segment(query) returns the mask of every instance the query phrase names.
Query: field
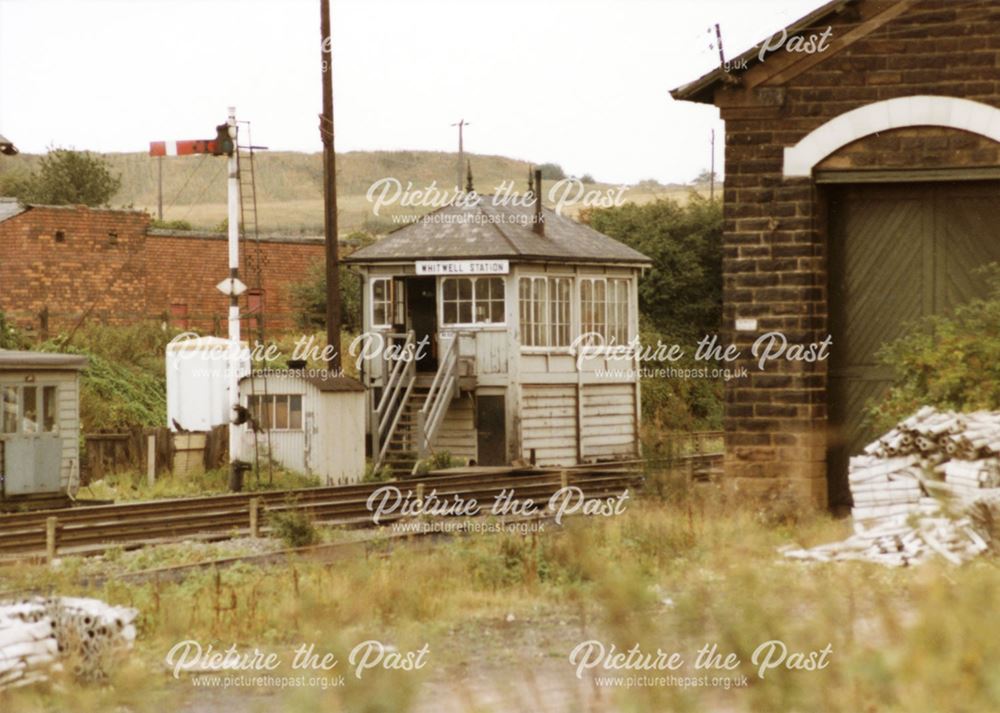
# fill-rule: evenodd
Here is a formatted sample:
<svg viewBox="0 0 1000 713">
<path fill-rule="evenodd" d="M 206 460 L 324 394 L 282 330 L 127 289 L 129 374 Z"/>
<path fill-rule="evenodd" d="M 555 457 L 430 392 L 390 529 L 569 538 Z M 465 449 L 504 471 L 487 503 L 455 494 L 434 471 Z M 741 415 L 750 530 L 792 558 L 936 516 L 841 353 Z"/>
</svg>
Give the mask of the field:
<svg viewBox="0 0 1000 713">
<path fill-rule="evenodd" d="M 649 494 L 615 517 L 581 516 L 532 534 L 493 533 L 404 545 L 330 565 L 306 562 L 266 569 L 243 565 L 194 574 L 181 581 L 112 579 L 100 585 L 81 585 L 81 575 L 100 565 L 66 558 L 59 568 L 20 567 L 2 572 L 3 590 L 29 589 L 96 596 L 141 610 L 136 652 L 113 673 L 108 685 L 83 686 L 66 680 L 45 690 L 18 691 L 0 700 L 2 710 L 27 711 L 214 711 L 673 711 L 985 712 L 1000 709 L 1000 673 L 993 664 L 1000 653 L 1000 625 L 994 615 L 1000 572 L 991 558 L 958 569 L 936 564 L 917 569 L 892 570 L 859 563 L 808 565 L 782 560 L 775 550 L 785 543 L 812 545 L 843 537 L 849 525 L 823 515 L 775 516 L 740 505 L 717 491 L 690 490 L 668 482 L 666 500 Z M 338 664 L 325 675 L 345 681 L 324 691 L 318 684 L 275 689 L 200 687 L 183 671 L 176 680 L 164 664 L 169 649 L 182 640 L 279 653 L 281 675 L 302 675 L 288 668 L 295 650 L 304 643 L 335 654 Z M 578 675 L 570 653 L 588 640 L 651 654 L 677 652 L 685 663 L 678 670 L 624 671 L 587 668 Z M 369 639 L 394 645 L 400 653 L 426 650 L 419 670 L 370 669 L 357 676 L 349 652 Z M 731 670 L 692 668 L 697 650 L 712 644 L 738 659 Z M 607 676 L 636 676 L 678 676 L 672 685 L 608 685 Z M 784 662 L 761 670 L 762 656 L 777 649 L 776 639 L 789 649 Z M 143 556 L 141 568 L 170 563 L 179 549 Z M 810 661 L 818 670 L 791 670 L 786 663 Z M 104 566 L 122 568 L 121 553 Z"/>
<path fill-rule="evenodd" d="M 427 208 L 412 209 L 395 206 L 374 217 L 366 193 L 373 182 L 389 176 L 398 179 L 404 188 L 411 181 L 414 190 L 429 187 L 434 181 L 440 189 L 452 189 L 456 170 L 456 154 L 441 152 L 389 151 L 381 152 L 345 152 L 338 155 L 338 209 L 341 234 L 360 229 L 379 234 L 393 228 L 392 214 L 426 213 Z M 255 159 L 259 228 L 266 233 L 322 235 L 322 155 L 276 151 L 258 153 Z M 226 218 L 225 159 L 210 156 L 189 156 L 163 158 L 164 220 L 185 220 L 197 228 L 214 229 Z M 106 154 L 113 173 L 122 175 L 122 188 L 112 200 L 113 207 L 131 207 L 157 214 L 157 160 L 141 153 Z M 526 189 L 529 162 L 505 157 L 468 154 L 474 174 L 475 187 L 481 194 L 490 192 L 503 181 L 511 181 L 516 192 Z M 641 203 L 668 196 L 683 203 L 695 187 L 644 182 L 628 188 L 624 198 Z M 0 175 L 28 171 L 37 165 L 38 156 L 21 155 L 0 163 Z M 605 191 L 617 187 L 601 182 L 586 185 L 587 190 Z M 696 186 L 698 191 L 707 192 L 707 186 Z M 544 181 L 545 193 L 553 181 Z"/>
</svg>

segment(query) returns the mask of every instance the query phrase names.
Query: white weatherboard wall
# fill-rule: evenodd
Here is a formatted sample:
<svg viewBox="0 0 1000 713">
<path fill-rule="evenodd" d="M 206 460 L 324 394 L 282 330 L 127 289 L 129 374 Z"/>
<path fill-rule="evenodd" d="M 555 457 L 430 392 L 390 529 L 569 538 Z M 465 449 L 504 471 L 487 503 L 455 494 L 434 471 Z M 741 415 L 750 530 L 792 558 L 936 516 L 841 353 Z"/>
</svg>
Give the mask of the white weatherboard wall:
<svg viewBox="0 0 1000 713">
<path fill-rule="evenodd" d="M 229 340 L 215 337 L 200 337 L 195 339 L 167 344 L 166 355 L 167 424 L 171 430 L 177 430 L 176 422 L 185 431 L 209 431 L 215 426 L 230 423 L 227 371 L 230 363 L 226 357 Z M 241 376 L 250 373 L 249 351 L 244 343 L 241 347 L 239 370 Z"/>
<path fill-rule="evenodd" d="M 241 427 L 239 459 L 252 463 L 259 455 L 263 468 L 269 451 L 274 461 L 291 470 L 318 477 L 324 485 L 359 482 L 365 473 L 365 391 L 323 391 L 299 375 L 284 374 L 255 375 L 240 381 L 240 403 L 248 407 L 250 396 L 302 395 L 302 427 L 297 429 L 273 429 L 256 433 L 247 425 Z"/>
</svg>

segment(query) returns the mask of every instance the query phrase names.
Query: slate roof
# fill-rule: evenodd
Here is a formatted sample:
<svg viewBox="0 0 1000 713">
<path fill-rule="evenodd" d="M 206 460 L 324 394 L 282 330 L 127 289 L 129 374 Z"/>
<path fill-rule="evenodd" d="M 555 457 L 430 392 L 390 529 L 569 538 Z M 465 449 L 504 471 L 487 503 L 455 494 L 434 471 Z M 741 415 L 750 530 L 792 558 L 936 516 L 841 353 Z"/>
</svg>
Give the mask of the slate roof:
<svg viewBox="0 0 1000 713">
<path fill-rule="evenodd" d="M 27 369 L 40 370 L 78 370 L 84 368 L 88 362 L 88 358 L 82 355 L 46 352 L 7 350 L 0 349 L 0 370 L 23 370 Z"/>
<path fill-rule="evenodd" d="M 538 235 L 532 230 L 533 206 L 494 205 L 489 196 L 483 196 L 478 206 L 471 207 L 450 205 L 436 210 L 419 220 L 398 229 L 373 244 L 357 250 L 344 260 L 349 263 L 360 264 L 437 259 L 487 258 L 523 261 L 609 262 L 651 264 L 650 258 L 610 237 L 548 209 L 543 209 L 544 235 Z"/>
</svg>

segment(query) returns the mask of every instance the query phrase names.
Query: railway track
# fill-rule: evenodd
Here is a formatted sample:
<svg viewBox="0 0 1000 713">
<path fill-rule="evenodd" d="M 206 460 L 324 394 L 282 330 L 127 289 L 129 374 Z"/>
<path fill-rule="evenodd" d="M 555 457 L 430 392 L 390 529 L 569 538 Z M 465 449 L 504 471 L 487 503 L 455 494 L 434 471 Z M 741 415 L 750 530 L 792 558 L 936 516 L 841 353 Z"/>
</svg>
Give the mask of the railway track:
<svg viewBox="0 0 1000 713">
<path fill-rule="evenodd" d="M 417 479 L 293 490 L 230 494 L 192 498 L 58 509 L 0 515 L 0 557 L 21 558 L 47 554 L 47 522 L 55 517 L 57 553 L 62 554 L 97 554 L 111 547 L 131 548 L 191 538 L 214 540 L 250 534 L 252 501 L 257 500 L 261 530 L 268 530 L 267 515 L 293 509 L 305 511 L 315 522 L 358 527 L 373 526 L 367 498 L 378 488 L 390 484 L 415 496 L 419 483 L 426 498 L 433 492 L 440 502 L 458 497 L 466 501 L 474 499 L 486 509 L 503 490 L 512 490 L 515 498 L 543 507 L 563 483 L 579 487 L 587 498 L 616 496 L 625 488 L 634 488 L 641 480 L 641 474 L 631 462 L 600 467 L 520 471 L 508 469 L 473 473 L 432 473 Z M 402 519 L 398 512 L 382 517 L 382 526 Z"/>
</svg>

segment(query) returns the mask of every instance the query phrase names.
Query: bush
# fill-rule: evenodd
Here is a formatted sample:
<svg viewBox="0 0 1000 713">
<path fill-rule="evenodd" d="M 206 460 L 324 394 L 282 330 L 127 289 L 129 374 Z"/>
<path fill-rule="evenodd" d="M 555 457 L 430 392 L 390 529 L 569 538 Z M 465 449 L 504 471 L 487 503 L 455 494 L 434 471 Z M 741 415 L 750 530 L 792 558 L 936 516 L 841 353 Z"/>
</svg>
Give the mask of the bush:
<svg viewBox="0 0 1000 713">
<path fill-rule="evenodd" d="M 53 148 L 40 160 L 38 172 L 8 182 L 5 188 L 18 197 L 22 202 L 55 205 L 71 205 L 106 206 L 121 186 L 121 175 L 112 174 L 109 162 L 104 157 L 86 152 Z"/>
<path fill-rule="evenodd" d="M 319 533 L 312 520 L 303 510 L 296 508 L 291 508 L 287 510 L 269 513 L 267 518 L 274 534 L 290 547 L 295 548 L 311 545 L 319 541 Z"/>
<path fill-rule="evenodd" d="M 694 195 L 684 207 L 670 199 L 662 199 L 641 205 L 631 202 L 617 207 L 581 211 L 581 221 L 649 256 L 653 262 L 652 268 L 639 279 L 639 308 L 653 329 L 678 339 L 698 339 L 718 330 L 721 320 L 722 270 L 722 205 Z"/>
<path fill-rule="evenodd" d="M 290 293 L 297 323 L 303 328 L 324 328 L 326 323 L 326 300 L 327 296 L 325 262 L 319 261 L 311 265 L 305 279 L 290 286 Z M 362 297 L 359 277 L 342 265 L 339 272 L 342 329 L 351 332 L 360 332 L 362 319 L 361 311 Z M 347 237 L 357 242 L 361 247 L 372 242 L 371 236 L 365 233 L 355 232 Z"/>
<path fill-rule="evenodd" d="M 929 316 L 912 325 L 905 336 L 883 346 L 877 355 L 880 362 L 893 369 L 894 379 L 887 395 L 867 404 L 867 416 L 876 429 L 882 430 L 891 426 L 923 405 L 930 405 L 945 409 L 964 411 L 1000 408 L 1000 266 L 994 263 L 979 270 L 986 276 L 989 291 L 987 297 L 973 300 L 956 308 L 950 314 Z"/>
</svg>

